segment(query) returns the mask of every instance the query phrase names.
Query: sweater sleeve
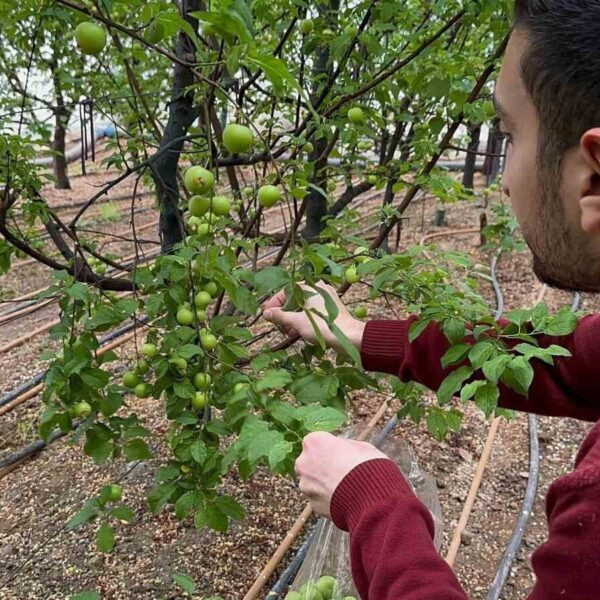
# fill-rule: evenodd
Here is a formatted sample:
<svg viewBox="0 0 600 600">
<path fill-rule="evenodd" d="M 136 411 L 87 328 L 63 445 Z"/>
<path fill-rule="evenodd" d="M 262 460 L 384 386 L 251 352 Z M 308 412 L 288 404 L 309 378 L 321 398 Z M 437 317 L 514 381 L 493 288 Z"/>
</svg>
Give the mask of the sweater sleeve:
<svg viewBox="0 0 600 600">
<path fill-rule="evenodd" d="M 466 596 L 452 571 L 436 552 L 433 543 L 433 522 L 428 510 L 417 498 L 394 462 L 387 459 L 374 459 L 358 465 L 338 485 L 331 499 L 331 518 L 338 528 L 349 531 L 352 575 L 362 600 L 467 600 Z M 600 424 L 596 424 L 578 454 L 575 470 L 554 482 L 548 492 L 546 509 L 549 528 L 548 540 L 533 554 L 532 562 L 537 581 L 527 600 L 571 600 L 597 597 L 600 589 L 600 518 L 598 508 L 600 496 Z"/>
<path fill-rule="evenodd" d="M 540 336 L 536 338 L 541 348 L 556 344 L 567 348 L 572 353 L 572 357 L 555 357 L 553 366 L 533 358 L 534 378 L 527 398 L 501 384 L 499 403 L 500 407 L 549 416 L 565 416 L 591 421 L 600 420 L 600 378 L 596 375 L 600 360 L 600 315 L 592 315 L 581 320 L 575 332 L 567 336 Z M 404 381 L 416 381 L 435 391 L 453 367 L 443 369 L 440 361 L 450 345 L 437 323 L 431 323 L 413 343 L 408 342 L 408 330 L 417 317 L 413 316 L 406 320 L 373 320 L 366 324 L 361 346 L 361 357 L 363 366 L 366 370 L 392 374 L 398 376 Z"/>
<path fill-rule="evenodd" d="M 352 575 L 360 597 L 365 600 L 466 600 L 466 596 L 453 572 L 438 554 L 433 543 L 433 521 L 428 510 L 418 499 L 394 462 L 387 459 L 376 459 L 360 464 L 348 474 L 337 487 L 331 500 L 331 517 L 337 527 L 349 532 Z"/>
</svg>

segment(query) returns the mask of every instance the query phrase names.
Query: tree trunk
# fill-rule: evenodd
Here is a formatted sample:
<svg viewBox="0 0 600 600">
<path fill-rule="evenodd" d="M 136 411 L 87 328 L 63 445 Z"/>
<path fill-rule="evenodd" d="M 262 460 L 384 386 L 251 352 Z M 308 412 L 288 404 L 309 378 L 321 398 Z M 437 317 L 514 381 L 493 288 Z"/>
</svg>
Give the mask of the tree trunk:
<svg viewBox="0 0 600 600">
<path fill-rule="evenodd" d="M 65 154 L 66 148 L 66 141 L 65 143 L 66 131 L 65 122 L 60 115 L 60 111 L 56 111 L 55 116 L 56 123 L 55 124 L 54 135 L 52 148 L 55 153 L 60 153 L 53 156 L 53 169 L 55 180 L 55 189 L 71 189 L 70 182 L 68 176 L 68 165 Z"/>
<path fill-rule="evenodd" d="M 158 206 L 160 210 L 159 229 L 163 253 L 171 252 L 175 244 L 183 240 L 185 232 L 179 206 L 179 189 L 177 177 L 179 158 L 184 145 L 183 139 L 170 147 L 169 151 L 163 152 L 152 164 L 152 176 L 156 185 Z M 176 62 L 174 69 L 173 85 L 168 118 L 159 149 L 171 144 L 175 139 L 184 137 L 200 113 L 193 106 L 193 92 L 184 93 L 185 88 L 194 84 L 194 76 L 191 69 Z M 177 56 L 191 62 L 195 61 L 195 51 L 193 43 L 182 30 L 177 40 L 175 52 Z M 184 18 L 191 24 L 194 30 L 198 30 L 198 21 L 188 16 L 189 12 L 202 10 L 201 0 L 182 0 L 181 5 Z"/>
<path fill-rule="evenodd" d="M 307 204 L 306 217 L 306 226 L 304 232 L 305 238 L 309 241 L 315 241 L 325 227 L 324 219 L 328 211 L 328 198 L 324 196 L 317 190 L 310 188 Z M 328 81 L 331 71 L 329 47 L 325 45 L 320 48 L 313 70 L 313 81 L 315 81 L 311 102 L 316 102 L 322 91 L 319 84 L 324 80 Z M 326 190 L 327 186 L 327 155 L 326 150 L 329 143 L 324 137 L 314 141 L 314 156 L 319 157 L 314 166 L 314 171 L 311 183 L 316 186 Z M 329 5 L 318 4 L 319 15 L 324 15 L 328 11 L 336 11 L 330 14 L 336 14 L 339 6 L 339 0 L 335 0 Z"/>
<path fill-rule="evenodd" d="M 470 138 L 470 142 L 468 146 L 468 152 L 465 159 L 465 165 L 463 177 L 463 186 L 468 189 L 474 189 L 474 176 L 477 156 L 477 152 L 479 147 L 481 128 L 481 124 L 469 124 L 468 126 Z"/>
<path fill-rule="evenodd" d="M 484 172 L 486 175 L 486 183 L 488 186 L 494 182 L 498 177 L 500 170 L 500 157 L 498 156 L 501 152 L 503 143 L 502 138 L 499 133 L 499 123 L 497 118 L 490 129 L 488 138 L 486 154 L 487 153 L 484 165 Z"/>
</svg>

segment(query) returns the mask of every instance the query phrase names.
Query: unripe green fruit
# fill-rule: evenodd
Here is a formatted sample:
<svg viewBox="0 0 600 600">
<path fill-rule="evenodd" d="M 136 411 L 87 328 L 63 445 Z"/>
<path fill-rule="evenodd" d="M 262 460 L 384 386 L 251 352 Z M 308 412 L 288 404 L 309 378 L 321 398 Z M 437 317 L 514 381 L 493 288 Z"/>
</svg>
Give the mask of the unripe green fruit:
<svg viewBox="0 0 600 600">
<path fill-rule="evenodd" d="M 189 466 L 185 465 L 181 465 L 180 468 L 181 472 L 184 474 L 188 474 L 192 472 L 192 470 Z"/>
<path fill-rule="evenodd" d="M 355 25 L 347 25 L 344 31 L 349 37 L 354 37 L 357 35 L 358 31 L 358 27 Z"/>
<path fill-rule="evenodd" d="M 183 326 L 187 326 L 192 324 L 194 320 L 194 316 L 192 312 L 189 308 L 185 307 L 181 307 L 177 312 L 176 319 L 179 324 Z"/>
<path fill-rule="evenodd" d="M 212 201 L 212 214 L 220 216 L 224 216 L 229 214 L 231 207 L 231 202 L 227 197 L 223 196 L 215 196 Z"/>
<path fill-rule="evenodd" d="M 192 404 L 195 409 L 200 410 L 204 409 L 207 404 L 207 397 L 205 393 L 200 391 L 197 391 L 194 396 L 192 400 Z"/>
<path fill-rule="evenodd" d="M 157 352 L 157 348 L 155 344 L 150 343 L 146 343 L 144 344 L 143 344 L 140 350 L 141 354 L 142 354 L 150 359 L 156 356 Z"/>
<path fill-rule="evenodd" d="M 193 166 L 186 170 L 184 177 L 184 182 L 188 190 L 193 194 L 203 194 L 209 192 L 214 187 L 214 175 L 206 169 L 200 166 Z"/>
<path fill-rule="evenodd" d="M 309 141 L 307 142 L 306 142 L 303 148 L 303 150 L 306 154 L 310 154 L 314 151 L 314 147 L 312 143 Z"/>
<path fill-rule="evenodd" d="M 203 332 L 200 337 L 201 345 L 205 350 L 210 351 L 214 349 L 217 346 L 218 342 L 217 338 L 213 334 L 209 332 Z"/>
<path fill-rule="evenodd" d="M 254 189 L 250 186 L 248 186 L 244 188 L 242 192 L 245 197 L 251 197 L 254 193 Z"/>
<path fill-rule="evenodd" d="M 194 377 L 194 386 L 199 389 L 207 388 L 211 386 L 212 381 L 212 377 L 209 373 L 199 372 Z"/>
<path fill-rule="evenodd" d="M 291 591 L 286 594 L 285 599 L 286 600 L 303 600 L 301 594 L 295 591 Z"/>
<path fill-rule="evenodd" d="M 104 263 L 99 263 L 95 268 L 96 273 L 101 276 L 105 275 L 107 271 L 107 265 Z"/>
<path fill-rule="evenodd" d="M 205 307 L 209 305 L 212 300 L 211 295 L 206 291 L 200 291 L 195 295 L 194 300 L 195 306 L 200 309 L 204 309 Z"/>
<path fill-rule="evenodd" d="M 367 178 L 367 182 L 372 185 L 375 185 L 377 182 L 377 177 L 374 175 L 368 175 Z"/>
<path fill-rule="evenodd" d="M 338 583 L 335 577 L 326 575 L 319 578 L 317 582 L 316 587 L 321 593 L 324 599 L 325 600 L 331 600 L 336 593 L 339 589 Z"/>
<path fill-rule="evenodd" d="M 218 286 L 215 282 L 211 281 L 203 285 L 202 289 L 213 297 L 218 293 Z"/>
<path fill-rule="evenodd" d="M 353 267 L 348 267 L 350 268 L 346 269 L 345 274 L 344 274 L 346 282 L 353 284 L 359 281 L 359 277 L 357 272 L 355 268 Z"/>
<path fill-rule="evenodd" d="M 252 132 L 247 126 L 231 123 L 224 128 L 223 135 L 223 143 L 226 149 L 232 154 L 243 153 L 247 151 L 252 147 L 254 140 Z"/>
<path fill-rule="evenodd" d="M 148 42 L 152 44 L 156 44 L 160 42 L 164 38 L 165 32 L 164 25 L 158 21 L 154 21 L 145 29 L 145 38 Z"/>
<path fill-rule="evenodd" d="M 303 34 L 307 35 L 311 33 L 313 31 L 314 25 L 313 21 L 310 19 L 306 19 L 301 22 L 301 30 Z"/>
<path fill-rule="evenodd" d="M 188 365 L 186 359 L 177 356 L 172 358 L 171 358 L 169 362 L 177 372 L 181 374 L 185 373 L 187 369 Z"/>
<path fill-rule="evenodd" d="M 332 192 L 336 190 L 337 189 L 337 185 L 334 180 L 327 183 L 327 190 L 330 192 Z"/>
<path fill-rule="evenodd" d="M 203 237 L 209 234 L 210 230 L 210 225 L 207 223 L 201 223 L 197 228 L 197 234 L 201 237 Z"/>
<path fill-rule="evenodd" d="M 357 306 L 354 310 L 354 316 L 358 318 L 365 318 L 367 315 L 367 311 L 366 307 L 362 306 Z"/>
<path fill-rule="evenodd" d="M 195 195 L 190 198 L 188 206 L 189 207 L 189 211 L 192 216 L 188 221 L 190 224 L 192 218 L 198 218 L 203 216 L 209 211 L 210 207 L 210 198 L 205 196 Z M 201 221 L 197 220 L 199 221 L 194 221 L 194 224 L 199 225 Z"/>
<path fill-rule="evenodd" d="M 332 37 L 335 35 L 334 31 L 331 29 L 327 28 L 322 30 L 322 35 L 327 38 Z"/>
<path fill-rule="evenodd" d="M 91 405 L 86 401 L 81 401 L 74 405 L 72 409 L 72 413 L 74 417 L 86 417 L 90 415 L 92 411 Z"/>
<path fill-rule="evenodd" d="M 117 502 L 122 499 L 122 495 L 123 489 L 121 485 L 117 484 L 111 484 L 108 494 L 108 500 L 113 502 Z"/>
<path fill-rule="evenodd" d="M 360 107 L 353 107 L 348 110 L 347 116 L 349 121 L 354 124 L 359 124 L 363 122 L 364 117 L 364 113 Z"/>
<path fill-rule="evenodd" d="M 198 309 L 197 307 L 196 312 L 196 316 L 199 321 L 204 321 L 206 318 L 206 311 L 202 309 Z"/>
<path fill-rule="evenodd" d="M 129 388 L 134 388 L 140 382 L 138 374 L 132 371 L 129 371 L 124 374 L 122 379 L 123 385 Z"/>
<path fill-rule="evenodd" d="M 78 46 L 84 54 L 93 55 L 99 54 L 104 48 L 106 44 L 106 33 L 104 29 L 95 23 L 89 22 L 82 22 L 75 28 L 75 38 Z"/>
<path fill-rule="evenodd" d="M 316 583 L 310 582 L 304 584 L 300 589 L 302 600 L 324 600 L 323 596 L 320 591 L 316 587 Z"/>
<path fill-rule="evenodd" d="M 139 398 L 146 398 L 148 397 L 150 392 L 150 388 L 148 384 L 146 383 L 139 383 L 139 384 L 135 386 L 134 391 L 135 396 Z"/>
<path fill-rule="evenodd" d="M 258 193 L 258 201 L 263 207 L 268 208 L 276 204 L 280 200 L 281 196 L 280 190 L 276 186 L 272 185 L 264 185 L 259 188 Z"/>
<path fill-rule="evenodd" d="M 244 390 L 248 388 L 248 383 L 246 382 L 239 382 L 234 385 L 234 392 L 236 393 Z"/>
<path fill-rule="evenodd" d="M 143 359 L 138 362 L 138 363 L 134 371 L 138 374 L 143 375 L 147 373 L 149 371 L 150 367 L 149 363 L 145 360 Z"/>
</svg>

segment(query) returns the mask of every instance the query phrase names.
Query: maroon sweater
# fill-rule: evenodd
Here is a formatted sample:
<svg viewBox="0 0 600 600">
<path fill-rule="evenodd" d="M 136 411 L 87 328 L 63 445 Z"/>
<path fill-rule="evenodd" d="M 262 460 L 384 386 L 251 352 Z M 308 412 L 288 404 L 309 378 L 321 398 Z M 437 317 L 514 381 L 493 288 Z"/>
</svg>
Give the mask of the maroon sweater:
<svg viewBox="0 0 600 600">
<path fill-rule="evenodd" d="M 339 528 L 350 532 L 352 574 L 362 600 L 464 600 L 466 595 L 450 568 L 437 553 L 432 542 L 433 524 L 429 511 L 416 497 L 395 464 L 387 459 L 375 459 L 359 465 L 346 476 L 336 489 L 331 502 L 331 518 Z M 574 471 L 557 479 L 549 489 L 546 505 L 549 533 L 547 541 L 533 553 L 532 562 L 537 581 L 528 599 L 533 600 L 590 600 L 600 597 L 600 422 L 592 430 L 579 450 Z M 540 337 L 540 345 L 560 344 L 571 351 L 573 357 L 555 359 L 554 367 L 534 359 L 535 376 L 528 398 L 502 387 L 500 402 L 502 407 L 545 415 L 573 417 L 591 421 L 600 421 L 600 314 L 584 318 L 575 332 L 567 337 Z M 398 375 L 403 381 L 414 380 L 436 390 L 449 371 L 441 368 L 441 358 L 450 345 L 436 324 L 431 325 L 412 344 L 408 342 L 408 329 L 415 317 L 404 321 L 372 321 L 367 324 L 361 348 L 364 369 Z"/>
</svg>

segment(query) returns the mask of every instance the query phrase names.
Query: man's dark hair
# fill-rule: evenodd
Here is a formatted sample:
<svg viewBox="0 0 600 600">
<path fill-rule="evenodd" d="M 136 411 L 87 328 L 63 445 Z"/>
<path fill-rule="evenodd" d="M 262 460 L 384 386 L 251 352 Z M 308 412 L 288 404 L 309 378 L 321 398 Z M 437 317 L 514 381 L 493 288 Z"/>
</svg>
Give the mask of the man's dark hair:
<svg viewBox="0 0 600 600">
<path fill-rule="evenodd" d="M 577 144 L 585 131 L 600 124 L 600 0 L 515 0 L 514 17 L 515 28 L 525 32 L 529 45 L 521 62 L 521 73 L 524 84 L 537 109 L 540 122 L 540 151 L 542 156 L 549 152 L 556 157 Z"/>
</svg>

